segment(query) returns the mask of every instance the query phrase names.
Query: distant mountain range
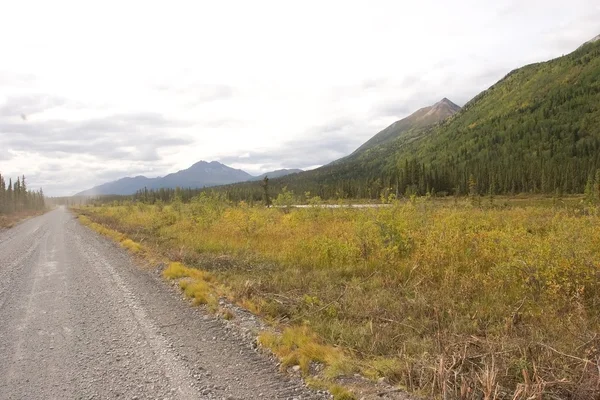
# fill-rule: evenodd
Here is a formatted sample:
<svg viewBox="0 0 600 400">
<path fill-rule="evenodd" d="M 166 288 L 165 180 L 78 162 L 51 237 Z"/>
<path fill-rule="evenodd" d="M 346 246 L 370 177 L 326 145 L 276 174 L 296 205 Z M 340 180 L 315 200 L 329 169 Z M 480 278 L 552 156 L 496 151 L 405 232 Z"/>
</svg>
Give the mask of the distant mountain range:
<svg viewBox="0 0 600 400">
<path fill-rule="evenodd" d="M 76 194 L 75 196 L 120 195 L 130 195 L 137 191 L 145 188 L 149 189 L 172 188 L 180 187 L 185 188 L 199 188 L 215 186 L 247 181 L 262 180 L 266 175 L 270 178 L 276 178 L 303 171 L 299 169 L 282 169 L 265 173 L 258 176 L 254 176 L 240 169 L 235 169 L 221 163 L 214 161 L 211 162 L 201 161 L 196 163 L 189 168 L 162 177 L 150 178 L 143 176 L 127 177 L 114 181 L 102 184 Z"/>
</svg>

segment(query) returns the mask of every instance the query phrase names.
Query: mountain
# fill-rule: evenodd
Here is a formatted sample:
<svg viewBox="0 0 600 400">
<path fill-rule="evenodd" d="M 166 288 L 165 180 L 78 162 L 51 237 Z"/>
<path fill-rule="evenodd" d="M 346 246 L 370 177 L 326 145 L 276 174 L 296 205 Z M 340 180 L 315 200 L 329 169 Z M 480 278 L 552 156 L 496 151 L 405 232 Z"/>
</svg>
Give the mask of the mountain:
<svg viewBox="0 0 600 400">
<path fill-rule="evenodd" d="M 467 103 L 461 112 L 441 125 L 433 128 L 420 140 L 401 147 L 386 164 L 399 166 L 399 179 L 405 187 L 411 187 L 422 194 L 428 187 L 449 192 L 468 193 L 470 177 L 475 191 L 503 193 L 526 192 L 557 193 L 582 193 L 589 179 L 600 166 L 600 40 L 592 40 L 568 55 L 544 62 L 528 65 L 515 70 Z"/>
<path fill-rule="evenodd" d="M 446 98 L 445 98 L 431 106 L 425 107 L 418 110 L 409 116 L 393 123 L 393 124 L 378 133 L 365 143 L 358 148 L 355 153 L 361 152 L 379 145 L 384 145 L 393 141 L 405 133 L 412 130 L 429 126 L 440 122 L 460 111 L 461 108 Z"/>
<path fill-rule="evenodd" d="M 276 179 L 269 184 L 274 193 L 284 186 L 298 194 L 309 191 L 324 198 L 378 198 L 389 193 L 422 195 L 428 192 L 496 194 L 523 193 L 582 193 L 591 183 L 600 167 L 600 37 L 596 37 L 568 55 L 547 61 L 524 66 L 511 72 L 495 84 L 472 99 L 459 111 L 446 99 L 429 108 L 425 108 L 385 129 L 347 157 L 317 169 Z M 260 186 L 253 187 L 254 198 L 259 198 Z M 430 121 L 426 117 L 432 109 L 437 109 Z M 435 114 L 441 119 L 452 112 L 450 117 L 436 123 Z"/>
<path fill-rule="evenodd" d="M 218 162 L 214 161 L 210 162 L 200 161 L 191 166 L 190 168 L 167 175 L 156 182 L 151 188 L 155 189 L 160 187 L 166 188 L 185 187 L 198 188 L 208 186 L 215 186 L 235 182 L 247 181 L 253 177 L 246 172 L 239 169 L 234 169 Z"/>
<path fill-rule="evenodd" d="M 354 184 L 366 188 L 360 181 L 368 180 L 390 174 L 388 161 L 393 158 L 400 147 L 418 139 L 434 125 L 442 123 L 460 111 L 460 107 L 446 98 L 444 98 L 433 105 L 419 109 L 412 114 L 394 123 L 375 135 L 351 154 L 322 167 L 309 171 L 284 177 L 271 183 L 275 185 L 288 186 L 289 189 L 301 193 L 308 191 L 318 194 L 322 197 L 331 197 L 330 191 L 334 191 L 336 197 L 345 192 L 347 197 L 366 197 L 360 190 L 355 190 Z M 391 169 L 395 169 L 392 165 Z"/>
<path fill-rule="evenodd" d="M 145 188 L 149 189 L 170 188 L 180 187 L 185 188 L 198 188 L 222 185 L 245 181 L 262 179 L 266 176 L 273 177 L 281 177 L 285 175 L 303 171 L 296 169 L 285 169 L 269 172 L 261 175 L 257 177 L 253 176 L 242 170 L 232 168 L 215 161 L 209 162 L 201 161 L 186 169 L 161 177 L 153 178 L 149 178 L 142 176 L 124 178 L 103 184 L 76 194 L 75 196 L 120 195 L 130 195 L 137 191 Z"/>
<path fill-rule="evenodd" d="M 75 194 L 75 196 L 91 196 L 109 194 L 128 194 L 135 193 L 135 191 L 151 186 L 153 182 L 161 178 L 148 178 L 144 176 L 138 176 L 134 177 L 127 177 L 111 182 L 105 183 Z"/>
</svg>

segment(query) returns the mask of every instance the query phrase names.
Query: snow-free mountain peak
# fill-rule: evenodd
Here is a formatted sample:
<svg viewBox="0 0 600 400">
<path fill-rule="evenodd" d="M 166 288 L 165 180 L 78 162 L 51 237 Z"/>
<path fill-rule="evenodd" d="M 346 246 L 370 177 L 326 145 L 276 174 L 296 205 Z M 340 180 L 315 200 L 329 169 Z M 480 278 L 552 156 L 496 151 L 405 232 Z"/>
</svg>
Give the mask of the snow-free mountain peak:
<svg viewBox="0 0 600 400">
<path fill-rule="evenodd" d="M 453 115 L 462 108 L 445 97 L 443 99 L 430 106 L 422 108 L 410 115 L 400 120 L 395 122 L 374 136 L 356 150 L 354 154 L 364 151 L 375 146 L 381 145 L 395 140 L 403 134 L 416 128 L 421 128 L 438 123 Z"/>
</svg>

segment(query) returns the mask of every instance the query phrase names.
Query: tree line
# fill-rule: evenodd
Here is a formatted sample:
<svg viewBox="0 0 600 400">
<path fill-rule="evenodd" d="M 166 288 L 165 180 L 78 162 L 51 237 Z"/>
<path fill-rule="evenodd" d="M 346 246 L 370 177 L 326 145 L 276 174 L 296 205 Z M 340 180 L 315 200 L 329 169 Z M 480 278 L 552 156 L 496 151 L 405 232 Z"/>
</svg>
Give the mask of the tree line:
<svg viewBox="0 0 600 400">
<path fill-rule="evenodd" d="M 25 176 L 18 177 L 14 184 L 10 177 L 7 182 L 5 177 L 0 174 L 0 214 L 9 214 L 15 212 L 37 210 L 41 210 L 45 208 L 45 200 L 43 190 L 36 191 L 28 190 L 27 187 Z"/>
</svg>

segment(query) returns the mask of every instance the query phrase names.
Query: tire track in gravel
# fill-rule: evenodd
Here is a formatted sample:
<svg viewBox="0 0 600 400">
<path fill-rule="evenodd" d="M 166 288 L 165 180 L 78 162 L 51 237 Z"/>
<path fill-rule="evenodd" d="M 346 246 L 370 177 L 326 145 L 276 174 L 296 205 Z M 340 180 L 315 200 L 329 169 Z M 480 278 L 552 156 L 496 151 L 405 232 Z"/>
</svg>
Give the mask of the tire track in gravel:
<svg viewBox="0 0 600 400">
<path fill-rule="evenodd" d="M 46 233 L 46 219 L 43 217 L 39 217 L 34 220 L 30 220 L 11 229 L 0 233 L 0 310 L 2 309 L 6 301 L 7 294 L 16 277 L 21 274 L 21 267 L 27 263 L 27 260 L 35 254 L 41 238 Z"/>
</svg>

